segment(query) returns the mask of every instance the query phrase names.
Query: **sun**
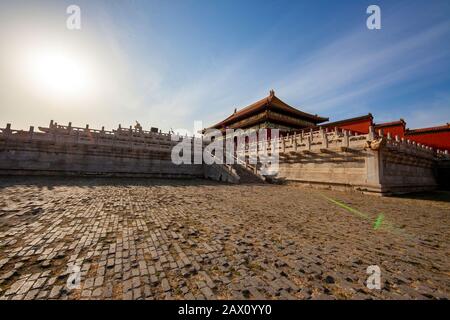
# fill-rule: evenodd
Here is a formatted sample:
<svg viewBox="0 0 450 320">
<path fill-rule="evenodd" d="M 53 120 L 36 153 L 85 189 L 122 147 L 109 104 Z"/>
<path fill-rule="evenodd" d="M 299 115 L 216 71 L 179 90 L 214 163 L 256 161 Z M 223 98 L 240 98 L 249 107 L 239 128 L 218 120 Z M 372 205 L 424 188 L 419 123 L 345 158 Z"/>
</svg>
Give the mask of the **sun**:
<svg viewBox="0 0 450 320">
<path fill-rule="evenodd" d="M 93 83 L 88 64 L 83 58 L 72 53 L 54 49 L 50 50 L 34 50 L 29 53 L 25 61 L 25 70 L 28 78 L 39 92 L 53 97 L 62 98 L 88 94 L 91 91 Z"/>
</svg>

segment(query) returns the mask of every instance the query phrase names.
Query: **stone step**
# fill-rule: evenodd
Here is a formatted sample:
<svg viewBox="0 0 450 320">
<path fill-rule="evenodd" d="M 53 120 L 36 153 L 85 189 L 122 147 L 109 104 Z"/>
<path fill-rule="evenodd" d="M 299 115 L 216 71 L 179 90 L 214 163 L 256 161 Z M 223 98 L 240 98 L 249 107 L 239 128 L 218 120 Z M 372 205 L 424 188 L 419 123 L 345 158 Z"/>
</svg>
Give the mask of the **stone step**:
<svg viewBox="0 0 450 320">
<path fill-rule="evenodd" d="M 258 176 L 242 166 L 243 165 L 238 164 L 234 164 L 233 167 L 240 178 L 240 183 L 248 184 L 249 183 L 263 183 L 265 182 L 258 177 L 260 176 Z"/>
</svg>

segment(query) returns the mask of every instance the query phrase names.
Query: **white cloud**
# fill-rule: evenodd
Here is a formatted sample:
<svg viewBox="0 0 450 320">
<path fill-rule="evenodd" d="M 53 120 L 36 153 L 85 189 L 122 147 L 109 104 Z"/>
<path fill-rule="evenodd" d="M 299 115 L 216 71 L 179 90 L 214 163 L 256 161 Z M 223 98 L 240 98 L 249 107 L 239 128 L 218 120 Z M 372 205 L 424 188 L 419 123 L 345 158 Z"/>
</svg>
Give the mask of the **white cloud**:
<svg viewBox="0 0 450 320">
<path fill-rule="evenodd" d="M 412 128 L 410 129 L 428 127 L 440 125 L 450 122 L 450 94 L 446 93 L 447 94 L 439 94 L 426 101 L 422 101 L 418 102 L 414 105 L 410 105 L 411 112 L 407 116 L 407 127 Z"/>
</svg>

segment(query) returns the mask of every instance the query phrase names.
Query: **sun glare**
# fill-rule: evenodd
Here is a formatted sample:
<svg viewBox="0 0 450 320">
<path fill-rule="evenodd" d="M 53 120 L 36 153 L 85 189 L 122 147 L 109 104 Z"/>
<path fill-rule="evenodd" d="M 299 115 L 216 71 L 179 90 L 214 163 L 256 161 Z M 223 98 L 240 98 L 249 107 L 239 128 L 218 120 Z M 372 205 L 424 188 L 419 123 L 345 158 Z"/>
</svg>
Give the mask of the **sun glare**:
<svg viewBox="0 0 450 320">
<path fill-rule="evenodd" d="M 25 67 L 28 77 L 33 83 L 34 86 L 39 92 L 59 98 L 69 97 L 77 95 L 87 95 L 92 88 L 92 78 L 90 74 L 88 66 L 83 59 L 71 54 L 57 50 L 51 51 L 40 50 L 42 51 L 34 51 L 27 56 Z"/>
</svg>

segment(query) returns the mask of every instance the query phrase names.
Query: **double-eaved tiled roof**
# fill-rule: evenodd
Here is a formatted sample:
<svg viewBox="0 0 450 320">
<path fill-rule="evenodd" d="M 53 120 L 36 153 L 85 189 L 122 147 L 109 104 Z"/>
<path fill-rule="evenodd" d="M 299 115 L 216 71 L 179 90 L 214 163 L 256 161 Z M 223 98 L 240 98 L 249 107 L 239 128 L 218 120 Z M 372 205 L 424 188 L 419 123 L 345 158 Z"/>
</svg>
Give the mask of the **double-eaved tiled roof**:
<svg viewBox="0 0 450 320">
<path fill-rule="evenodd" d="M 289 105 L 278 98 L 275 94 L 273 90 L 271 90 L 269 96 L 262 99 L 240 110 L 235 110 L 235 112 L 228 117 L 222 121 L 210 127 L 211 128 L 223 128 L 235 122 L 245 118 L 251 115 L 259 113 L 268 110 L 278 110 L 288 114 L 294 117 L 302 118 L 317 124 L 328 120 L 328 118 L 317 116 L 319 115 L 313 115 L 299 110 Z"/>
</svg>

